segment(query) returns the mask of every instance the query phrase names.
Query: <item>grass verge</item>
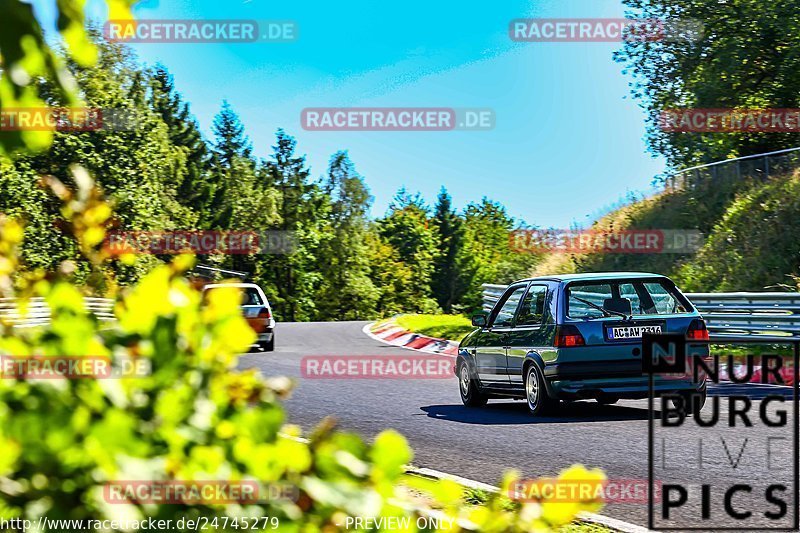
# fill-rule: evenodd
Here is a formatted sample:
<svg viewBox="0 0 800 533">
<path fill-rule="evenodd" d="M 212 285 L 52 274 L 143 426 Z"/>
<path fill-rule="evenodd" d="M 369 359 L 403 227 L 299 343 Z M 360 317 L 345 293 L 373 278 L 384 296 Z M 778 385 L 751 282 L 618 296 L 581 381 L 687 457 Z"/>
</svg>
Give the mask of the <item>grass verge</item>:
<svg viewBox="0 0 800 533">
<path fill-rule="evenodd" d="M 571 523 L 553 530 L 556 533 L 613 533 L 617 531 L 603 526 L 577 519 Z M 461 499 L 463 507 L 478 507 L 486 504 L 490 498 L 490 494 L 483 490 L 474 488 L 464 487 Z M 412 488 L 406 487 L 409 492 L 414 495 L 418 502 L 427 507 L 432 503 L 425 494 Z M 503 497 L 502 502 L 502 507 L 506 510 L 511 511 L 519 509 L 520 503 Z M 412 478 L 416 474 L 410 474 Z"/>
<path fill-rule="evenodd" d="M 456 341 L 460 341 L 465 335 L 474 329 L 469 318 L 461 315 L 408 314 L 410 315 L 400 315 L 394 321 L 401 327 L 412 332 L 428 336 Z"/>
</svg>

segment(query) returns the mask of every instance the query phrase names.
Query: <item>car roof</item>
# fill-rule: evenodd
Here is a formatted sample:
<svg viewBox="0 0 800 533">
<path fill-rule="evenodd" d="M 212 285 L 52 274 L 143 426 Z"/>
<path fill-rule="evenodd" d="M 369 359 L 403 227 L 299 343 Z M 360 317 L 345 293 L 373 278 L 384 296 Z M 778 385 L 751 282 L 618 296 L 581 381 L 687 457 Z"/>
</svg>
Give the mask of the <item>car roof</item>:
<svg viewBox="0 0 800 533">
<path fill-rule="evenodd" d="M 213 284 L 207 284 L 203 286 L 203 290 L 214 288 L 249 288 L 256 288 L 260 289 L 260 286 L 254 283 L 217 283 Z"/>
<path fill-rule="evenodd" d="M 561 282 L 584 281 L 625 279 L 638 278 L 666 278 L 660 274 L 641 272 L 598 272 L 594 273 L 584 273 L 566 274 L 542 276 L 531 278 L 527 278 L 513 283 L 532 281 L 554 281 Z"/>
</svg>

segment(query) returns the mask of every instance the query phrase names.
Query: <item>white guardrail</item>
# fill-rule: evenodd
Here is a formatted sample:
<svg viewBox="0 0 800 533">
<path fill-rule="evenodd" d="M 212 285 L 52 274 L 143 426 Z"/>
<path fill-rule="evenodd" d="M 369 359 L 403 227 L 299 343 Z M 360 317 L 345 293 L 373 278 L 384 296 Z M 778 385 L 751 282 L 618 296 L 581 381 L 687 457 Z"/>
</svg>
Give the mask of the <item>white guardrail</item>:
<svg viewBox="0 0 800 533">
<path fill-rule="evenodd" d="M 800 340 L 800 292 L 737 292 L 735 293 L 689 293 L 685 294 L 706 320 L 711 338 L 724 339 L 728 337 L 784 337 L 788 340 Z M 506 285 L 483 284 L 483 306 L 486 311 L 490 310 L 505 290 Z"/>
<path fill-rule="evenodd" d="M 10 323 L 19 328 L 32 327 L 47 324 L 51 318 L 50 309 L 42 297 L 30 298 L 24 313 L 20 312 L 17 298 L 0 298 L 0 320 Z M 110 321 L 115 320 L 113 312 L 114 300 L 103 298 L 85 297 L 84 301 L 87 310 L 101 321 Z"/>
<path fill-rule="evenodd" d="M 800 340 L 800 292 L 739 292 L 737 293 L 686 293 L 689 299 L 701 313 L 706 320 L 711 336 L 722 339 L 728 336 L 742 337 L 776 336 L 784 337 L 788 340 Z M 43 298 L 30 298 L 26 314 L 21 314 L 16 299 L 8 298 L 0 298 L 0 320 L 10 322 L 16 327 L 32 327 L 49 323 L 50 310 Z M 87 297 L 84 300 L 88 311 L 102 321 L 111 321 L 115 319 L 113 312 L 114 301 L 110 299 Z M 486 311 L 490 310 L 505 289 L 506 285 L 483 284 L 483 306 Z"/>
</svg>

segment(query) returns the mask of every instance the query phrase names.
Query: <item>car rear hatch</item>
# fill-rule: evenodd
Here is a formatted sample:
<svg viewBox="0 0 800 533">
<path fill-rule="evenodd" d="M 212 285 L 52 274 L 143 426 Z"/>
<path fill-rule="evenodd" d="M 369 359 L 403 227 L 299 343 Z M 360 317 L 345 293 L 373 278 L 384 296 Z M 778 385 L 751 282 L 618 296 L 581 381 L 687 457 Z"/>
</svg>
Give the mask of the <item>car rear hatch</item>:
<svg viewBox="0 0 800 533">
<path fill-rule="evenodd" d="M 691 328 L 705 327 L 699 315 L 666 278 L 597 281 L 580 285 L 577 291 L 566 291 L 572 308 L 568 307 L 563 329 L 568 329 L 578 336 L 568 347 L 559 347 L 558 362 L 560 368 L 559 375 L 570 379 L 585 379 L 613 377 L 642 377 L 642 337 L 644 333 L 665 334 L 669 333 L 686 335 Z M 671 309 L 679 312 L 658 312 Z"/>
<path fill-rule="evenodd" d="M 271 312 L 268 304 L 256 287 L 244 287 L 242 290 L 242 305 L 241 303 L 242 314 L 252 329 L 257 333 L 264 333 L 268 328 L 272 319 Z"/>
<path fill-rule="evenodd" d="M 685 335 L 697 316 L 671 316 L 645 317 L 632 320 L 624 320 L 609 317 L 578 322 L 570 322 L 569 326 L 583 338 L 583 345 L 559 349 L 558 360 L 560 379 L 588 379 L 634 377 L 642 377 L 642 334 L 646 332 L 655 333 L 676 333 Z"/>
</svg>

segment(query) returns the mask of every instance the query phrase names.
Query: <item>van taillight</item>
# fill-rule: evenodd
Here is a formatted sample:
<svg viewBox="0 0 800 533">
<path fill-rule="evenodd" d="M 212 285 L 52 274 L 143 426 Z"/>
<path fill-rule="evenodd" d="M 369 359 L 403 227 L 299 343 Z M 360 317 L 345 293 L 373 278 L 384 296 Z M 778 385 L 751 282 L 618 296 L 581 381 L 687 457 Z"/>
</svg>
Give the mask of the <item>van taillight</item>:
<svg viewBox="0 0 800 533">
<path fill-rule="evenodd" d="M 709 341 L 709 333 L 704 320 L 700 319 L 694 319 L 690 324 L 687 330 L 686 335 L 688 340 L 705 341 Z"/>
<path fill-rule="evenodd" d="M 267 319 L 271 318 L 271 313 L 269 309 L 270 308 L 263 308 L 259 311 L 258 316 L 258 318 L 267 318 Z"/>
<path fill-rule="evenodd" d="M 585 346 L 585 340 L 576 326 L 572 325 L 563 325 L 556 328 L 554 347 L 568 347 Z"/>
</svg>

